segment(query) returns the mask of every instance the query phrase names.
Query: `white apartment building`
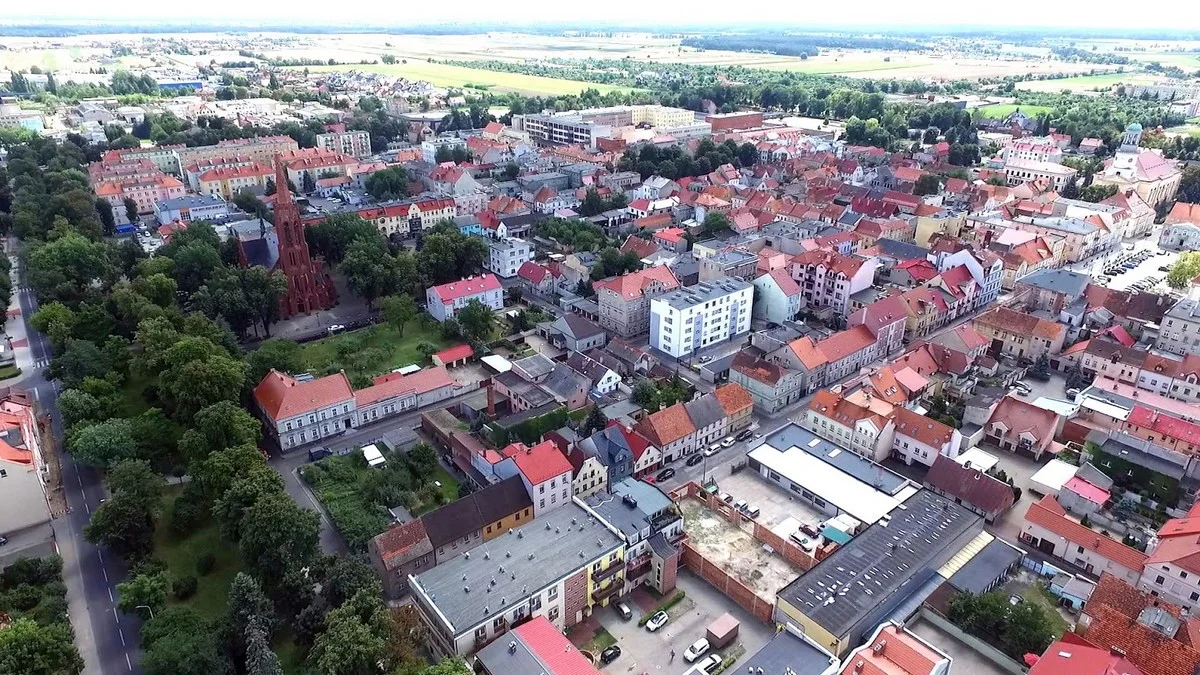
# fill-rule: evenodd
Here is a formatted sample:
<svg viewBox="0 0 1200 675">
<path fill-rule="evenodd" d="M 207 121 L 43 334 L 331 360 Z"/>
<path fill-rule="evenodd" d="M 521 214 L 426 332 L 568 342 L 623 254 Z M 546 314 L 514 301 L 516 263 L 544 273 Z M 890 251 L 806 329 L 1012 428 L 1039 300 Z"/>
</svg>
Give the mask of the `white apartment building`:
<svg viewBox="0 0 1200 675">
<path fill-rule="evenodd" d="M 915 462 L 931 467 L 938 455 L 943 455 L 951 459 L 957 458 L 961 451 L 962 437 L 959 431 L 937 420 L 927 417 L 907 408 L 898 407 L 893 411 L 892 418 L 895 428 L 892 450 L 892 455 L 910 465 Z"/>
<path fill-rule="evenodd" d="M 1008 185 L 1017 186 L 1034 180 L 1045 179 L 1055 191 L 1061 191 L 1069 181 L 1074 180 L 1078 170 L 1050 161 L 1024 160 L 1017 159 L 1010 161 L 1006 160 L 1004 168 Z"/>
<path fill-rule="evenodd" d="M 754 287 L 751 283 L 737 279 L 726 278 L 698 284 L 650 299 L 650 346 L 674 357 L 678 358 L 748 331 L 750 326 Z"/>
<path fill-rule="evenodd" d="M 1006 162 L 1019 161 L 1051 162 L 1057 164 L 1061 163 L 1062 157 L 1062 151 L 1053 139 L 1046 137 L 1039 137 L 1016 140 L 1013 141 L 1002 150 Z"/>
<path fill-rule="evenodd" d="M 477 300 L 491 309 L 498 310 L 503 307 L 503 289 L 498 279 L 493 274 L 486 274 L 427 288 L 427 311 L 432 317 L 441 322 L 454 317 L 459 311 L 473 300 Z"/>
<path fill-rule="evenodd" d="M 524 263 L 531 260 L 533 256 L 531 244 L 519 238 L 507 237 L 488 240 L 489 256 L 485 262 L 485 269 L 503 278 L 513 278 Z"/>
<path fill-rule="evenodd" d="M 1156 347 L 1165 351 L 1181 355 L 1200 354 L 1200 301 L 1192 299 L 1181 299 L 1172 309 L 1167 312 L 1162 321 Z"/>
<path fill-rule="evenodd" d="M 316 138 L 316 147 L 322 148 L 353 157 L 359 158 L 369 156 L 371 151 L 370 137 L 368 131 L 347 131 L 334 133 L 318 134 Z"/>
</svg>

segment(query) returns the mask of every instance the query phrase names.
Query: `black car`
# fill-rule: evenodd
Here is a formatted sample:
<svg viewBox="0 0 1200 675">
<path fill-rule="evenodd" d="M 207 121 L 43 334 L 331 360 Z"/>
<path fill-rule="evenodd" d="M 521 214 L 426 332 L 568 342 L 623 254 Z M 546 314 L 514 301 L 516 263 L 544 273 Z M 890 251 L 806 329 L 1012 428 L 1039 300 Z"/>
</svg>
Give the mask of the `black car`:
<svg viewBox="0 0 1200 675">
<path fill-rule="evenodd" d="M 668 467 L 660 471 L 655 477 L 655 481 L 659 483 L 668 480 L 674 476 L 676 472 L 674 468 Z"/>
<path fill-rule="evenodd" d="M 316 461 L 332 455 L 333 453 L 330 449 L 321 447 L 319 448 L 315 448 L 309 449 L 308 453 L 310 461 Z"/>
<path fill-rule="evenodd" d="M 684 463 L 688 466 L 694 466 L 702 462 L 704 458 L 701 454 L 697 453 L 688 458 Z"/>
<path fill-rule="evenodd" d="M 622 651 L 620 647 L 614 644 L 603 650 L 600 656 L 600 659 L 603 664 L 608 664 L 616 660 L 621 655 Z"/>
<path fill-rule="evenodd" d="M 735 440 L 740 442 L 751 438 L 752 434 L 751 430 L 748 429 L 743 431 L 736 435 Z"/>
</svg>

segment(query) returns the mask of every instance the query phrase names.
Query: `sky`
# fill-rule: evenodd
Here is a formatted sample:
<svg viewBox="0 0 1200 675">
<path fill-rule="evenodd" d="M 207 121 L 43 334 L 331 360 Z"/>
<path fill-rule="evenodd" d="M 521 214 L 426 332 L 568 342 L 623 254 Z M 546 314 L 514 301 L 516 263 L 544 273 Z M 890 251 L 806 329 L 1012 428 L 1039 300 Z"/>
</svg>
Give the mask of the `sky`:
<svg viewBox="0 0 1200 675">
<path fill-rule="evenodd" d="M 9 3 L 0 15 L 0 24 L 36 20 L 77 23 L 92 20 L 133 23 L 176 22 L 234 23 L 243 25 L 265 20 L 271 23 L 409 25 L 416 23 L 484 22 L 540 23 L 544 21 L 626 23 L 651 31 L 666 21 L 724 28 L 755 21 L 775 26 L 837 26 L 847 29 L 861 28 L 864 24 L 910 29 L 925 26 L 971 25 L 1001 28 L 1042 27 L 1105 28 L 1200 30 L 1200 13 L 1195 10 L 1194 0 L 1158 0 L 1150 11 L 1141 11 L 1136 5 L 1100 0 L 1058 0 L 1044 4 L 983 5 L 961 0 L 926 0 L 922 1 L 860 0 L 850 3 L 811 1 L 754 2 L 741 5 L 743 16 L 729 16 L 740 6 L 724 0 L 690 0 L 684 3 L 652 4 L 636 0 L 573 1 L 569 0 L 459 0 L 443 3 L 380 1 L 340 5 L 324 2 L 286 0 L 207 0 L 197 3 L 165 2 L 138 2 L 121 6 L 132 11 L 128 15 L 113 17 L 113 5 L 87 0 L 56 0 L 50 3 Z"/>
</svg>

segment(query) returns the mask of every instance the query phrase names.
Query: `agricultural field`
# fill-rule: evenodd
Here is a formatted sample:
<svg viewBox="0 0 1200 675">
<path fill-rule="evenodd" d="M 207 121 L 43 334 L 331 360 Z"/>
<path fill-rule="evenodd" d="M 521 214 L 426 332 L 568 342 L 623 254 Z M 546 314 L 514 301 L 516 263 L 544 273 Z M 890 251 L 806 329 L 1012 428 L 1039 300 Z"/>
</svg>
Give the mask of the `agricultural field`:
<svg viewBox="0 0 1200 675">
<path fill-rule="evenodd" d="M 409 60 L 409 63 L 358 65 L 324 66 L 309 68 L 314 72 L 324 72 L 354 69 L 408 78 L 414 80 L 425 80 L 442 87 L 459 87 L 502 92 L 513 92 L 530 95 L 554 95 L 577 94 L 586 89 L 592 88 L 604 93 L 615 90 L 632 92 L 631 88 L 585 82 L 487 70 L 420 61 Z"/>
<path fill-rule="evenodd" d="M 1031 91 L 1056 92 L 1067 90 L 1078 93 L 1099 90 L 1103 91 L 1122 83 L 1144 83 L 1153 82 L 1156 78 L 1149 73 L 1114 73 L 1090 75 L 1061 79 L 1030 81 L 1018 83 L 1018 88 Z"/>
</svg>

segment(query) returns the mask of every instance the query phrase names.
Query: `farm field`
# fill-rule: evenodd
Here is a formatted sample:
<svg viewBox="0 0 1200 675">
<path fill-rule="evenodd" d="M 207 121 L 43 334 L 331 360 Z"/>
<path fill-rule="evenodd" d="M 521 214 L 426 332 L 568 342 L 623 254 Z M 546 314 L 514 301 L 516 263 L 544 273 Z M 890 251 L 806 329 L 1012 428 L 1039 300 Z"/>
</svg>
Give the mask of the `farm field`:
<svg viewBox="0 0 1200 675">
<path fill-rule="evenodd" d="M 1032 117 L 1051 112 L 1053 108 L 1049 106 L 1010 104 L 995 104 L 978 108 L 970 111 L 975 118 L 1003 119 L 1019 109 L 1024 113 Z"/>
<path fill-rule="evenodd" d="M 1149 74 L 1124 72 L 1090 75 L 1062 79 L 1030 81 L 1017 83 L 1017 87 L 1026 90 L 1048 92 L 1057 92 L 1068 89 L 1074 92 L 1080 92 L 1093 91 L 1098 89 L 1105 90 L 1120 83 L 1135 83 L 1152 82 L 1155 78 Z"/>
<path fill-rule="evenodd" d="M 542 95 L 554 95 L 577 94 L 586 89 L 593 88 L 605 93 L 616 90 L 633 92 L 631 88 L 569 80 L 494 71 L 422 61 L 416 62 L 410 60 L 407 64 L 386 64 L 322 66 L 309 68 L 314 72 L 360 70 L 432 82 L 435 86 L 452 87 L 467 87 L 495 91 Z"/>
</svg>

